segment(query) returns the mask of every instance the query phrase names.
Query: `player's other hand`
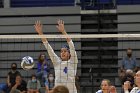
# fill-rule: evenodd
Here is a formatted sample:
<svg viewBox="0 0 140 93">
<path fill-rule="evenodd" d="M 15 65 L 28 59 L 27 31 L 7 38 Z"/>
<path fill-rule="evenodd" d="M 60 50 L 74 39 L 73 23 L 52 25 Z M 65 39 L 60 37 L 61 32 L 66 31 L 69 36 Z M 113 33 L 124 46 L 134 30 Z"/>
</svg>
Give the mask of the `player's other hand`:
<svg viewBox="0 0 140 93">
<path fill-rule="evenodd" d="M 123 87 L 125 91 L 129 89 L 130 83 L 131 82 L 128 81 L 124 82 L 124 83 Z"/>
<path fill-rule="evenodd" d="M 59 31 L 63 33 L 64 31 L 65 33 L 64 21 L 59 19 L 57 22 L 58 25 L 56 26 Z"/>
<path fill-rule="evenodd" d="M 34 27 L 37 33 L 41 35 L 43 34 L 42 29 L 42 25 L 40 21 L 38 21 L 40 20 L 36 21 Z"/>
</svg>

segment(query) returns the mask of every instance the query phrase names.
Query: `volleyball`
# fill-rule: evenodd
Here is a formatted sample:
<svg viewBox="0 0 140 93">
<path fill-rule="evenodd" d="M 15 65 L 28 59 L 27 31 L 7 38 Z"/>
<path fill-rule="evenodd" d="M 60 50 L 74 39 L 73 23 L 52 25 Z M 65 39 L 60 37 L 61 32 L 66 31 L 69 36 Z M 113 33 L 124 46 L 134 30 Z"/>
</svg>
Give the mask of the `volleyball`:
<svg viewBox="0 0 140 93">
<path fill-rule="evenodd" d="M 26 57 L 23 57 L 21 62 L 21 66 L 24 70 L 28 70 L 33 68 L 34 66 L 34 62 L 33 58 L 29 56 L 24 56 Z"/>
</svg>

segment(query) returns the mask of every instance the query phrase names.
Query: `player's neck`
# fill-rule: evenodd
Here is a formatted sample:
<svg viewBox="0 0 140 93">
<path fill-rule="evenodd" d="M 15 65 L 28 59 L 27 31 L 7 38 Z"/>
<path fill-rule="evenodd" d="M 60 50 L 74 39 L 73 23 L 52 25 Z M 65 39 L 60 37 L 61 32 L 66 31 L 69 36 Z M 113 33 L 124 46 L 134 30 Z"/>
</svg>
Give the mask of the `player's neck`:
<svg viewBox="0 0 140 93">
<path fill-rule="evenodd" d="M 62 59 L 62 61 L 66 61 L 66 62 L 70 60 L 68 59 Z"/>
</svg>

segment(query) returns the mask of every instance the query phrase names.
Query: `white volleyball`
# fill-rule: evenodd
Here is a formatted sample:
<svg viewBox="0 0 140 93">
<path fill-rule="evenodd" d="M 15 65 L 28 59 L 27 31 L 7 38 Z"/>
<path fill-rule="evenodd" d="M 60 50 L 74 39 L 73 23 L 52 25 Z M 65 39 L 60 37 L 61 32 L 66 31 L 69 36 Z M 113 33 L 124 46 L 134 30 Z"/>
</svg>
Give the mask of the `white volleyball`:
<svg viewBox="0 0 140 93">
<path fill-rule="evenodd" d="M 28 70 L 33 68 L 35 64 L 34 63 L 34 62 L 33 58 L 29 56 L 26 56 L 22 58 L 21 66 L 24 70 Z"/>
</svg>

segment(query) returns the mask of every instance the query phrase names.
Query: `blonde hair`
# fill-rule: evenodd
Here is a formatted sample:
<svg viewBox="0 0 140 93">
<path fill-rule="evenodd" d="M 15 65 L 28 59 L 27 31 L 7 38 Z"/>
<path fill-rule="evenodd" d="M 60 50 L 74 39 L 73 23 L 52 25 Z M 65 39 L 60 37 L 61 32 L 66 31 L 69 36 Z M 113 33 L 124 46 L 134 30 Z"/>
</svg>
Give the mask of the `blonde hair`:
<svg viewBox="0 0 140 93">
<path fill-rule="evenodd" d="M 108 85 L 111 86 L 111 84 L 110 80 L 106 79 L 103 79 L 102 82 L 105 81 L 107 81 Z"/>
</svg>

